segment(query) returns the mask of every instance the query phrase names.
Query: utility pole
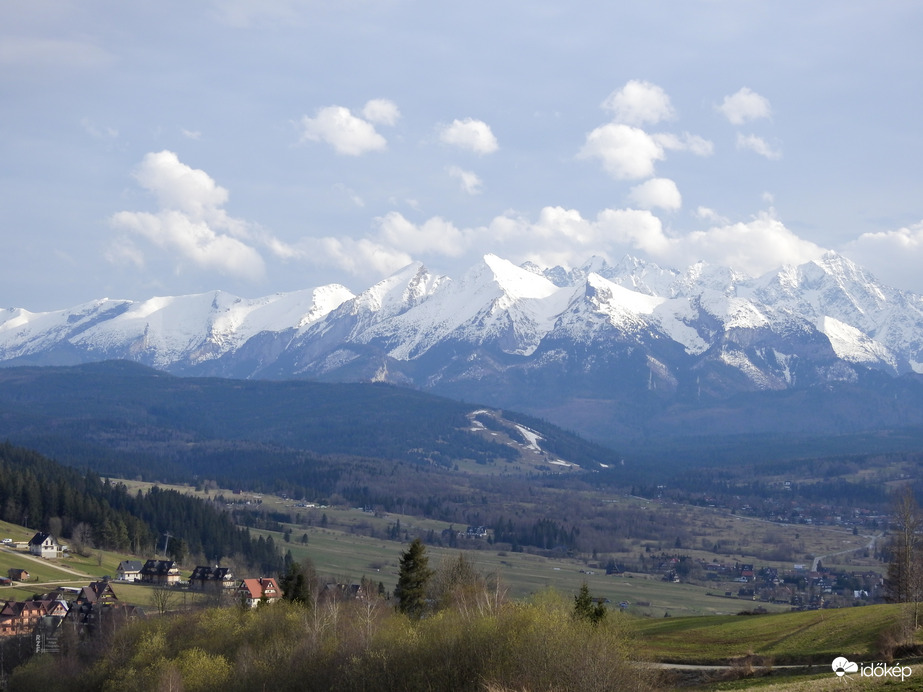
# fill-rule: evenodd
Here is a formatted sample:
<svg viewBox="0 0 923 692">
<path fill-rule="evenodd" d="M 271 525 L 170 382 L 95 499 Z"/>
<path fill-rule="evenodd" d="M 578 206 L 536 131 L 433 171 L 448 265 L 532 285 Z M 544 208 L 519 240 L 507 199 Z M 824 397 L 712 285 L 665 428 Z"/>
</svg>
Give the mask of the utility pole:
<svg viewBox="0 0 923 692">
<path fill-rule="evenodd" d="M 165 542 L 163 552 L 163 558 L 166 559 L 168 545 L 169 539 L 173 537 L 173 534 L 169 532 L 164 532 Z"/>
</svg>

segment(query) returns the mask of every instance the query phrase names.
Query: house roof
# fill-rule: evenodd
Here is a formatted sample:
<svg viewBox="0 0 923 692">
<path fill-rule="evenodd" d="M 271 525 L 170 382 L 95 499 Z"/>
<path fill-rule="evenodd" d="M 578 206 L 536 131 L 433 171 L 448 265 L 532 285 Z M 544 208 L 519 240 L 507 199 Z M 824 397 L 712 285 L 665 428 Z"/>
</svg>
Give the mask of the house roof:
<svg viewBox="0 0 923 692">
<path fill-rule="evenodd" d="M 6 618 L 15 617 L 19 617 L 26 613 L 39 613 L 43 615 L 62 611 L 67 612 L 68 608 L 67 604 L 56 600 L 33 600 L 24 601 L 6 601 L 0 610 L 0 617 Z"/>
<path fill-rule="evenodd" d="M 165 575 L 174 573 L 178 573 L 178 568 L 175 561 L 171 560 L 164 560 L 148 559 L 145 563 L 141 570 L 141 573 L 147 575 Z"/>
<path fill-rule="evenodd" d="M 229 567 L 221 567 L 197 566 L 192 573 L 190 577 L 190 581 L 224 581 L 234 579 Z"/>
<path fill-rule="evenodd" d="M 44 532 L 37 532 L 29 542 L 28 546 L 39 545 L 43 544 L 46 540 L 50 538 L 53 544 L 57 545 L 57 542 L 51 534 Z"/>
<path fill-rule="evenodd" d="M 142 567 L 141 561 L 135 560 L 125 560 L 120 562 L 118 566 L 117 571 L 124 572 L 139 572 Z"/>
<path fill-rule="evenodd" d="M 243 579 L 239 587 L 239 591 L 245 591 L 250 599 L 261 599 L 265 594 L 267 598 L 278 598 L 282 595 L 278 585 L 274 578 L 253 578 L 251 579 Z"/>
<path fill-rule="evenodd" d="M 108 581 L 96 581 L 83 588 L 77 599 L 78 602 L 94 603 L 100 600 L 105 599 L 118 600 Z"/>
</svg>

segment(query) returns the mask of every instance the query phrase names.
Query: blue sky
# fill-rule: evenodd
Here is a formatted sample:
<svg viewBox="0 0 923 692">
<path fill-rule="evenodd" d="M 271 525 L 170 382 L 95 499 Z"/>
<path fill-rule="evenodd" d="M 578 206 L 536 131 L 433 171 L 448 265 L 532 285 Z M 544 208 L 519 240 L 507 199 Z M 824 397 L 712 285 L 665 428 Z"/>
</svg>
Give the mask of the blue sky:
<svg viewBox="0 0 923 692">
<path fill-rule="evenodd" d="M 923 6 L 918 2 L 696 0 L 617 3 L 358 1 L 107 2 L 95 0 L 1 0 L 0 22 L 0 305 L 47 311 L 102 297 L 138 299 L 219 289 L 249 297 L 337 282 L 358 290 L 416 259 L 438 273 L 458 274 L 490 251 L 517 262 L 578 265 L 594 254 L 616 261 L 626 253 L 681 269 L 699 259 L 756 274 L 833 249 L 844 253 L 892 285 L 923 293 L 923 47 Z"/>
</svg>

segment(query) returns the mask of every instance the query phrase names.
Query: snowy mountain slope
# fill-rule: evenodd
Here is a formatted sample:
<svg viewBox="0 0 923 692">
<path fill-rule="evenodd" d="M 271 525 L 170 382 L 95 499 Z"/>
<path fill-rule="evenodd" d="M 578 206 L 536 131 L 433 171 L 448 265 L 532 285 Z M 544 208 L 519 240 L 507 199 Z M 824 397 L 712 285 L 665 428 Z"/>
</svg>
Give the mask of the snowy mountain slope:
<svg viewBox="0 0 923 692">
<path fill-rule="evenodd" d="M 0 364 L 62 364 L 124 357 L 174 373 L 263 378 L 319 377 L 335 380 L 384 380 L 442 391 L 463 382 L 465 396 L 482 396 L 486 402 L 499 398 L 604 396 L 606 391 L 647 391 L 662 396 L 725 397 L 741 391 L 778 390 L 857 380 L 866 370 L 896 375 L 923 371 L 923 298 L 884 285 L 848 259 L 830 253 L 814 261 L 750 279 L 728 268 L 698 263 L 680 272 L 628 257 L 613 266 L 596 257 L 576 269 L 518 266 L 490 254 L 458 279 L 434 275 L 417 262 L 356 295 L 337 284 L 248 300 L 219 291 L 198 295 L 154 298 L 139 302 L 106 299 L 46 314 L 11 308 L 0 313 Z"/>
<path fill-rule="evenodd" d="M 54 352 L 65 344 L 71 352 L 83 353 L 82 361 L 124 358 L 167 370 L 180 363 L 193 364 L 233 351 L 261 332 L 280 332 L 291 329 L 302 329 L 322 318 L 344 301 L 353 297 L 345 287 L 333 285 L 315 289 L 275 295 L 253 300 L 245 300 L 221 291 L 187 296 L 154 298 L 141 302 L 102 300 L 69 310 L 35 314 L 20 310 L 10 310 L 0 314 L 0 354 L 8 361 L 40 357 L 43 352 Z"/>
<path fill-rule="evenodd" d="M 489 255 L 458 282 L 445 281 L 429 300 L 414 306 L 388 322 L 380 322 L 358 339 L 364 343 L 378 341 L 384 344 L 390 357 L 400 360 L 408 360 L 418 356 L 439 343 L 450 340 L 479 344 L 495 342 L 503 352 L 528 356 L 535 350 L 544 335 L 552 328 L 555 318 L 571 299 L 572 289 L 558 287 L 548 280 L 520 268 L 494 255 Z"/>
</svg>

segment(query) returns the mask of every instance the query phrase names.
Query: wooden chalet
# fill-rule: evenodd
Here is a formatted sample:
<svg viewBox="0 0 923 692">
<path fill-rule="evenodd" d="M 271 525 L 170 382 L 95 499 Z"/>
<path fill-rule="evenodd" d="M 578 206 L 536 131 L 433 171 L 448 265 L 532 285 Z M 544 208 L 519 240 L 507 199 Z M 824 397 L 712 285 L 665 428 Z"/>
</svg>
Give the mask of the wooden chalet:
<svg viewBox="0 0 923 692">
<path fill-rule="evenodd" d="M 151 559 L 146 561 L 140 572 L 140 582 L 171 586 L 176 584 L 181 580 L 180 571 L 175 561 L 171 560 L 161 560 Z"/>
<path fill-rule="evenodd" d="M 217 566 L 213 567 L 205 566 L 197 566 L 192 573 L 189 579 L 189 585 L 190 589 L 205 591 L 206 590 L 228 590 L 232 589 L 236 586 L 237 582 L 230 568 Z"/>
<path fill-rule="evenodd" d="M 68 605 L 60 600 L 33 600 L 24 601 L 6 601 L 0 611 L 0 636 L 10 636 L 30 634 L 40 622 L 43 617 L 64 618 L 69 610 Z"/>
</svg>

